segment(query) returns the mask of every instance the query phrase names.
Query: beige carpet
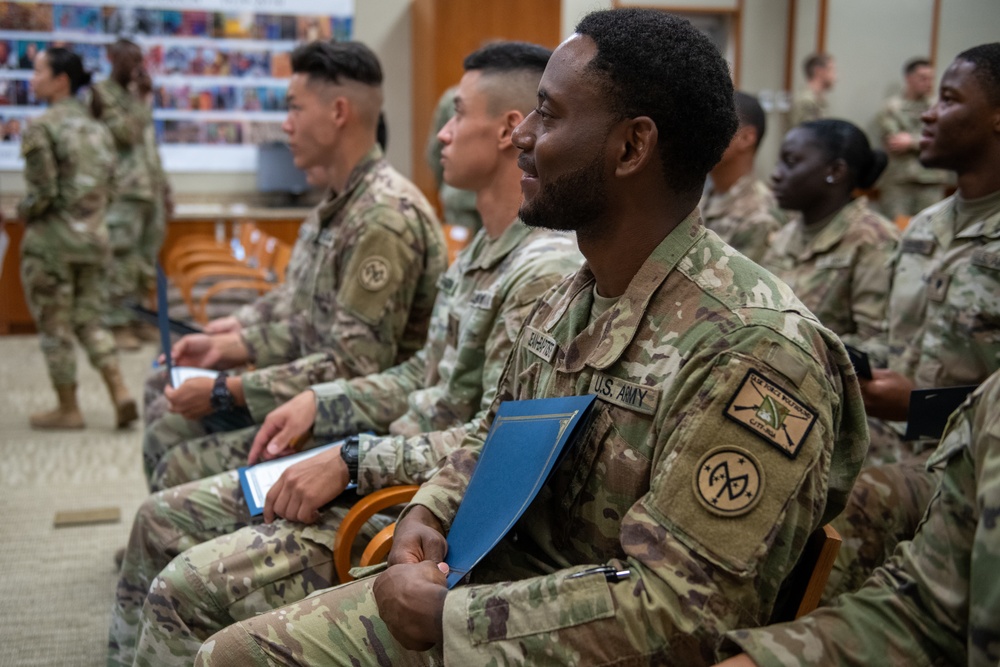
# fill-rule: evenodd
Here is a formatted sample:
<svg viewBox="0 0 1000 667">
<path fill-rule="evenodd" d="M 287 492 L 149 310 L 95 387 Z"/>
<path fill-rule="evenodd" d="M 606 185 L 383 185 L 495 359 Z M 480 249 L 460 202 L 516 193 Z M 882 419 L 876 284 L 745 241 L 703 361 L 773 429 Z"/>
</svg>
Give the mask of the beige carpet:
<svg viewBox="0 0 1000 667">
<path fill-rule="evenodd" d="M 79 398 L 88 426 L 84 431 L 39 433 L 28 428 L 27 414 L 55 406 L 36 336 L 0 336 L 0 666 L 96 666 L 105 664 L 108 617 L 116 578 L 113 552 L 125 543 L 133 514 L 146 495 L 141 466 L 139 425 L 126 432 L 114 430 L 111 404 L 99 375 L 89 366 L 81 350 L 78 358 Z M 123 520 L 116 524 L 61 528 L 52 527 L 55 511 L 118 506 Z M 140 352 L 124 353 L 120 357 L 124 375 L 138 401 L 142 383 L 157 348 L 149 343 Z"/>
</svg>

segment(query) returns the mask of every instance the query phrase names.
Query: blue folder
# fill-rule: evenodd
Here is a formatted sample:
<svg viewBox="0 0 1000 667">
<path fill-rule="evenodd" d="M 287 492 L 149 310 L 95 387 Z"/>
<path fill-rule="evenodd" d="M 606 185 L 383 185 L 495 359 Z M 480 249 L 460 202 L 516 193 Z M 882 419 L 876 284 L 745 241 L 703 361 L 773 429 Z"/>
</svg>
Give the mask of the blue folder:
<svg viewBox="0 0 1000 667">
<path fill-rule="evenodd" d="M 449 566 L 448 587 L 452 588 L 504 537 L 520 518 L 574 442 L 585 429 L 596 395 L 503 402 L 500 406 L 488 434 L 477 465 L 447 536 L 448 550 L 446 561 Z"/>
</svg>

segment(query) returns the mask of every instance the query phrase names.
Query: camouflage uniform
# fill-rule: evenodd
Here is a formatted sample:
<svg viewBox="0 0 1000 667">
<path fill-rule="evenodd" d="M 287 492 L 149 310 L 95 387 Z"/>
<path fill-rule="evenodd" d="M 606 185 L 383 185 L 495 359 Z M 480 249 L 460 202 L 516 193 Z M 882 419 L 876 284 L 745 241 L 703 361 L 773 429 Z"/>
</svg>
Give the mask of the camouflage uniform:
<svg viewBox="0 0 1000 667">
<path fill-rule="evenodd" d="M 726 242 L 755 262 L 760 262 L 768 247 L 769 241 L 782 225 L 775 200 L 769 188 L 751 173 L 743 176 L 725 193 L 707 192 L 702 199 L 700 206 L 705 226 L 716 233 Z"/>
<path fill-rule="evenodd" d="M 593 423 L 515 527 L 471 573 L 472 584 L 451 589 L 443 606 L 444 645 L 424 653 L 404 652 L 377 615 L 369 577 L 231 626 L 209 639 L 200 650 L 198 665 L 265 664 L 271 659 L 307 664 L 520 664 L 706 664 L 723 631 L 765 621 L 809 534 L 839 511 L 860 466 L 866 434 L 861 395 L 844 349 L 783 284 L 706 231 L 695 212 L 674 229 L 647 259 L 617 303 L 593 319 L 594 277 L 586 267 L 547 295 L 527 321 L 511 355 L 486 422 L 419 491 L 413 502 L 431 510 L 448 530 L 498 404 L 505 400 L 597 393 Z M 613 584 L 591 568 L 602 563 L 631 570 L 631 577 Z"/>
<path fill-rule="evenodd" d="M 538 297 L 582 262 L 572 236 L 528 228 L 519 222 L 510 226 L 500 238 L 491 241 L 482 230 L 443 277 L 427 343 L 422 351 L 400 365 L 376 375 L 318 386 L 320 409 L 315 432 L 331 439 L 367 428 L 394 434 L 388 437 L 364 436 L 360 453 L 358 493 L 365 494 L 384 486 L 419 483 L 429 477 L 441 462 L 483 418 L 495 395 L 498 378 L 522 323 Z M 323 511 L 319 523 L 310 526 L 279 520 L 272 524 L 246 527 L 248 517 L 237 479 L 229 472 L 154 495 L 140 509 L 123 566 L 111 628 L 111 664 L 131 664 L 133 649 L 143 660 L 184 655 L 189 662 L 202 641 L 220 628 L 336 584 L 331 550 L 339 524 L 358 496 L 348 492 Z M 238 531 L 198 546 L 193 545 L 230 531 Z M 234 464 L 245 462 L 248 445 Z M 135 645 L 142 607 L 140 643 Z M 369 538 L 380 525 L 371 525 Z"/>
<path fill-rule="evenodd" d="M 1000 502 L 1000 421 L 996 418 L 1000 397 L 1000 375 L 994 374 L 952 417 L 944 437 L 928 464 L 939 471 L 940 481 L 913 541 L 903 543 L 886 566 L 875 571 L 862 590 L 840 598 L 835 608 L 820 610 L 791 623 L 753 630 L 742 630 L 727 635 L 763 667 L 801 665 L 967 665 L 971 667 L 996 666 L 1000 660 L 1000 585 L 996 570 L 1000 564 L 1000 527 L 994 518 Z"/>
<path fill-rule="evenodd" d="M 883 143 L 890 135 L 906 132 L 911 138 L 910 148 L 903 154 L 889 153 L 889 163 L 878 184 L 879 192 L 879 207 L 890 220 L 895 220 L 899 215 L 911 216 L 943 199 L 945 185 L 948 181 L 948 171 L 926 168 L 919 161 L 919 141 L 922 130 L 921 115 L 931 107 L 933 101 L 929 99 L 910 100 L 901 95 L 889 97 L 877 116 L 876 123 Z"/>
<path fill-rule="evenodd" d="M 256 370 L 241 373 L 247 410 L 253 422 L 261 423 L 268 412 L 314 384 L 376 373 L 408 358 L 423 347 L 432 312 L 437 281 L 446 264 L 445 242 L 440 226 L 422 193 L 388 164 L 377 146 L 353 170 L 343 192 L 322 202 L 303 225 L 288 269 L 289 281 L 277 298 L 267 296 L 236 313 L 243 326 L 241 336 Z M 164 454 L 179 443 L 220 429 L 203 421 L 192 421 L 168 412 L 146 427 L 143 444 L 145 469 L 148 478 Z"/>
<path fill-rule="evenodd" d="M 39 329 L 39 338 L 52 383 L 56 387 L 74 385 L 76 381 L 76 354 L 73 343 L 74 332 L 84 348 L 93 367 L 102 368 L 115 360 L 114 340 L 101 321 L 107 307 L 105 266 L 108 256 L 108 233 L 104 218 L 113 186 L 114 159 L 112 142 L 106 130 L 92 119 L 86 109 L 76 99 L 68 98 L 54 104 L 41 116 L 33 120 L 22 140 L 21 149 L 25 162 L 26 195 L 18 207 L 18 214 L 27 224 L 21 248 L 21 278 L 26 300 Z"/>
<path fill-rule="evenodd" d="M 811 88 L 806 87 L 803 91 L 794 97 L 789 114 L 789 127 L 794 127 L 806 122 L 818 120 L 826 117 L 828 103 L 825 96 L 820 96 L 813 92 Z"/>
<path fill-rule="evenodd" d="M 891 273 L 890 262 L 899 233 L 893 225 L 869 209 L 865 197 L 860 197 L 847 205 L 819 228 L 806 227 L 800 220 L 786 224 L 774 239 L 761 264 L 787 283 L 808 308 L 829 328 L 848 344 L 864 348 L 884 360 L 886 347 L 886 309 Z"/>
<path fill-rule="evenodd" d="M 140 297 L 140 288 L 150 287 L 148 276 L 152 273 L 148 257 L 143 255 L 140 241 L 145 241 L 146 249 L 157 240 L 162 241 L 162 205 L 163 188 L 165 180 L 155 143 L 151 111 L 149 107 L 114 80 L 109 78 L 93 86 L 102 106 L 101 120 L 111 132 L 117 149 L 117 187 L 114 200 L 107 213 L 107 223 L 114 257 L 109 273 L 109 283 L 111 306 L 106 319 L 109 325 L 115 327 L 127 325 L 133 318 L 125 302 Z"/>
<path fill-rule="evenodd" d="M 953 196 L 917 215 L 903 234 L 894 261 L 893 283 L 888 306 L 890 355 L 889 368 L 911 379 L 917 389 L 978 384 L 1000 367 L 1000 192 L 971 202 Z M 923 467 L 930 442 L 902 443 L 902 424 L 873 423 L 868 465 L 899 462 L 863 471 L 844 513 L 832 523 L 844 540 L 824 595 L 828 601 L 839 593 L 855 590 L 894 549 L 897 542 L 912 537 L 914 527 L 924 511 L 938 479 Z"/>
</svg>

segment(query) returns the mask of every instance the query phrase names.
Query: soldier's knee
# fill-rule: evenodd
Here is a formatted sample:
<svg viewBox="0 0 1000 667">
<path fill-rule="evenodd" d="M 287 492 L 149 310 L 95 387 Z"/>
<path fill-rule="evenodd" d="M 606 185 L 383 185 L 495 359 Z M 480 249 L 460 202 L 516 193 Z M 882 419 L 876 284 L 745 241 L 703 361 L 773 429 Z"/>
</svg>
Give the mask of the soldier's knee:
<svg viewBox="0 0 1000 667">
<path fill-rule="evenodd" d="M 238 622 L 213 635 L 203 643 L 196 657 L 195 665 L 205 667 L 242 667 L 255 664 L 267 664 L 261 662 L 261 652 L 257 649 L 255 641 Z"/>
</svg>

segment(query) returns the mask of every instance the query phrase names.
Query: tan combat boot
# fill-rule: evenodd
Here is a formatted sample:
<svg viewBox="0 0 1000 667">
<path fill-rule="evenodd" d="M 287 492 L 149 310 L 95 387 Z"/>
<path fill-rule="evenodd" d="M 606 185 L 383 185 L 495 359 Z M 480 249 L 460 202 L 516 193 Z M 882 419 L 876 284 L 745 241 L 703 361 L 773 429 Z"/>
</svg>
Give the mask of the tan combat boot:
<svg viewBox="0 0 1000 667">
<path fill-rule="evenodd" d="M 116 415 L 116 424 L 119 429 L 125 427 L 137 419 L 138 415 L 136 403 L 129 393 L 122 379 L 120 371 L 115 361 L 101 369 L 101 373 L 112 399 Z"/>
<path fill-rule="evenodd" d="M 84 429 L 85 424 L 76 399 L 76 384 L 56 386 L 59 403 L 58 407 L 52 411 L 30 415 L 29 420 L 31 427 L 35 429 Z"/>
<path fill-rule="evenodd" d="M 112 331 L 116 345 L 119 350 L 134 351 L 141 349 L 141 342 L 132 331 L 130 326 L 122 326 L 112 327 Z"/>
</svg>

